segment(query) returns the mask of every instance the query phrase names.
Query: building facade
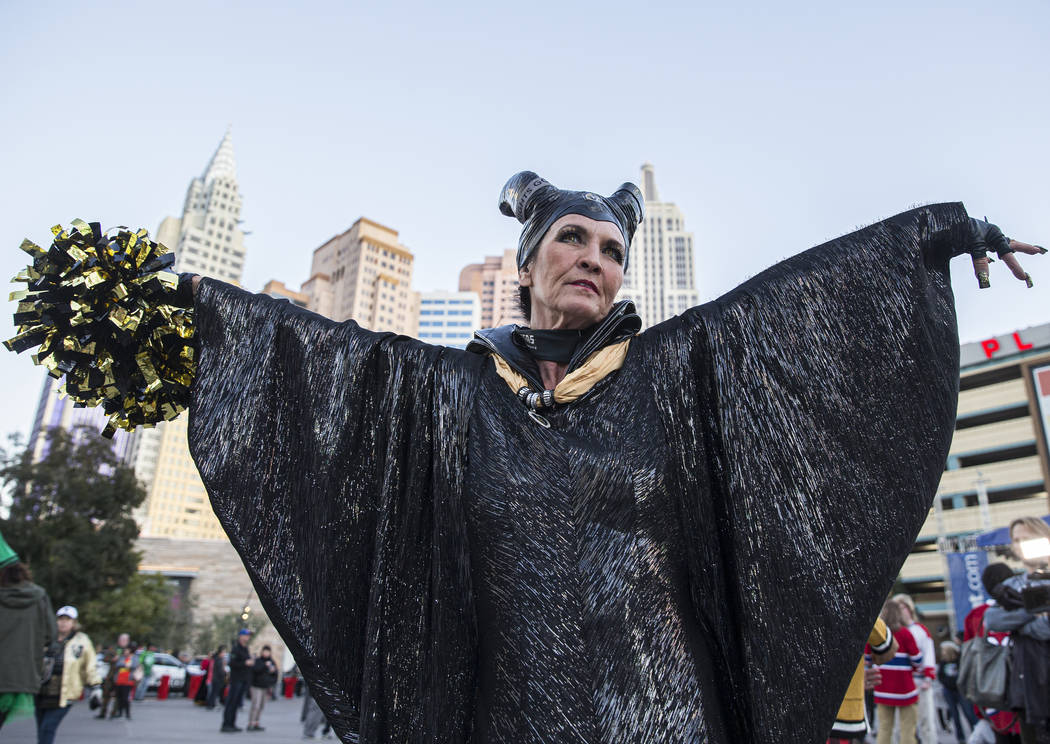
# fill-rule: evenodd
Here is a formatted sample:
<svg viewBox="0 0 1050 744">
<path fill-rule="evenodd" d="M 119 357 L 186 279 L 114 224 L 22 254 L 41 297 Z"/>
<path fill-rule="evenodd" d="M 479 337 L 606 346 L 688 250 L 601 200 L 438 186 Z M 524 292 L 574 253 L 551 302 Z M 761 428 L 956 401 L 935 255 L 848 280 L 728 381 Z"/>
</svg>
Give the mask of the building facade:
<svg viewBox="0 0 1050 744">
<path fill-rule="evenodd" d="M 196 624 L 204 624 L 214 617 L 242 611 L 247 607 L 254 616 L 266 616 L 242 561 L 228 540 L 204 540 L 143 537 L 137 541 L 136 547 L 142 554 L 139 573 L 162 575 L 176 587 L 180 600 L 190 600 L 193 605 L 193 617 Z M 286 652 L 283 641 L 270 623 L 252 641 L 252 648 L 256 651 L 264 644 L 271 646 L 274 658 L 282 662 L 282 669 L 288 669 L 294 662 Z M 215 649 L 194 648 L 197 654 L 213 653 Z M 230 648 L 230 638 L 223 643 Z"/>
<path fill-rule="evenodd" d="M 515 323 L 520 324 L 525 322 L 520 309 L 518 286 L 518 275 L 515 250 L 505 250 L 502 255 L 485 257 L 482 263 L 468 265 L 461 272 L 459 278 L 459 291 L 476 293 L 480 299 L 480 328 L 490 328 Z"/>
<path fill-rule="evenodd" d="M 275 280 L 270 280 L 263 288 L 261 293 L 276 298 L 286 300 L 300 307 L 309 308 L 309 296 L 303 292 L 289 289 L 283 282 Z"/>
<path fill-rule="evenodd" d="M 473 331 L 481 327 L 481 300 L 475 292 L 461 292 L 433 291 L 420 293 L 419 328 L 419 338 L 428 343 L 464 349 L 473 336 Z"/>
<path fill-rule="evenodd" d="M 1008 525 L 1015 517 L 1042 516 L 1050 512 L 1047 488 L 1050 472 L 1046 448 L 1046 433 L 1050 428 L 1050 323 L 963 345 L 960 350 L 961 370 L 956 429 L 937 494 L 936 501 L 914 547 L 899 576 L 906 591 L 916 596 L 920 609 L 929 615 L 947 617 L 944 556 L 938 549 L 939 538 L 957 539 Z"/>
<path fill-rule="evenodd" d="M 641 188 L 645 201 L 645 218 L 639 226 L 631 243 L 629 264 L 618 298 L 633 300 L 643 321 L 643 327 L 649 327 L 681 313 L 699 303 L 699 296 L 695 285 L 694 243 L 693 234 L 685 230 L 685 222 L 681 211 L 674 203 L 661 201 L 655 182 L 654 167 L 646 162 L 641 169 Z"/>
<path fill-rule="evenodd" d="M 239 225 L 242 202 L 238 187 L 236 165 L 231 134 L 228 130 L 201 175 L 191 180 L 180 217 L 167 217 L 161 223 L 156 236 L 157 241 L 173 249 L 176 256 L 174 271 L 195 273 L 236 284 L 241 284 L 245 256 L 244 235 Z M 143 537 L 225 539 L 225 535 L 211 509 L 209 499 L 188 450 L 187 439 L 188 416 L 184 414 L 173 421 L 159 424 L 154 428 L 137 430 L 131 437 L 128 458 L 148 494 L 136 516 Z"/>
<path fill-rule="evenodd" d="M 353 319 L 361 326 L 376 331 L 387 331 L 415 337 L 418 331 L 418 296 L 411 289 L 414 255 L 399 242 L 397 231 L 362 217 L 345 232 L 330 239 L 314 251 L 309 279 L 302 285 L 301 293 L 308 298 L 308 307 L 315 312 L 338 321 Z"/>
<path fill-rule="evenodd" d="M 54 427 L 71 431 L 81 426 L 97 435 L 108 424 L 108 417 L 101 407 L 75 407 L 72 400 L 59 392 L 63 382 L 45 374 L 36 412 L 27 445 L 31 448 L 34 460 L 40 460 L 46 455 L 48 447 L 46 432 Z M 128 432 L 118 429 L 111 440 L 116 456 L 125 461 L 129 455 L 132 437 Z"/>
</svg>

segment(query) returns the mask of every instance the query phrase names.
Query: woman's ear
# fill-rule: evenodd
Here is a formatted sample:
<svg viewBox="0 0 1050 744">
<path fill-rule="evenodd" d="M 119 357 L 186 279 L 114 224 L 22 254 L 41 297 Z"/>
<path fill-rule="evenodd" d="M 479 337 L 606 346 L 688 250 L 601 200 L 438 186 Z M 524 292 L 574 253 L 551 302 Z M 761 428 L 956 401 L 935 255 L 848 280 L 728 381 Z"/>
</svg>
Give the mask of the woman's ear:
<svg viewBox="0 0 1050 744">
<path fill-rule="evenodd" d="M 519 286 L 526 287 L 532 287 L 531 270 L 532 262 L 530 261 L 527 265 L 519 270 Z"/>
</svg>

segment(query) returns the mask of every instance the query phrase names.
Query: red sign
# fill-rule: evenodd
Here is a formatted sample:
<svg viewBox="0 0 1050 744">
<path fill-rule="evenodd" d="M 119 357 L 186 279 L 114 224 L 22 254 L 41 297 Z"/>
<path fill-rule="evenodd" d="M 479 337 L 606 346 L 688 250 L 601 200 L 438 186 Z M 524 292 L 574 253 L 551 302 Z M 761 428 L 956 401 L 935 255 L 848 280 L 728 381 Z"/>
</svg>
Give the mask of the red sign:
<svg viewBox="0 0 1050 744">
<path fill-rule="evenodd" d="M 995 338 L 991 338 L 980 342 L 981 346 L 985 353 L 987 358 L 991 359 L 1001 348 L 999 341 Z M 1016 347 L 1017 351 L 1024 351 L 1033 348 L 1033 344 L 1024 342 L 1017 331 L 1012 334 L 1012 339 Z"/>
</svg>

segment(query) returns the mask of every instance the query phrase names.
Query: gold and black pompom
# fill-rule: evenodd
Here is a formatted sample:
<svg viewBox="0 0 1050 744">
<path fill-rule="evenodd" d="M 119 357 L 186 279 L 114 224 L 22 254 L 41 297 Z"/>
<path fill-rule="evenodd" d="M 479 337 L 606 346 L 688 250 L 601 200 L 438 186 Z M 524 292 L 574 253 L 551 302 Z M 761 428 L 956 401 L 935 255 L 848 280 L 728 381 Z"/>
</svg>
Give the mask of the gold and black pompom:
<svg viewBox="0 0 1050 744">
<path fill-rule="evenodd" d="M 111 438 L 118 427 L 129 431 L 174 418 L 187 407 L 195 368 L 194 332 L 192 304 L 178 300 L 178 276 L 170 270 L 175 254 L 150 239 L 146 230 L 131 231 L 122 227 L 103 232 L 98 224 L 75 219 L 69 229 L 53 226 L 54 241 L 47 251 L 26 239 L 21 246 L 34 260 L 11 281 L 28 283 L 28 289 L 11 293 L 10 300 L 19 302 L 14 317 L 19 333 L 3 344 L 17 354 L 39 345 L 33 363 L 46 366 L 51 377 L 65 378 L 63 389 L 79 408 L 102 405 L 110 420 L 101 434 Z"/>
</svg>

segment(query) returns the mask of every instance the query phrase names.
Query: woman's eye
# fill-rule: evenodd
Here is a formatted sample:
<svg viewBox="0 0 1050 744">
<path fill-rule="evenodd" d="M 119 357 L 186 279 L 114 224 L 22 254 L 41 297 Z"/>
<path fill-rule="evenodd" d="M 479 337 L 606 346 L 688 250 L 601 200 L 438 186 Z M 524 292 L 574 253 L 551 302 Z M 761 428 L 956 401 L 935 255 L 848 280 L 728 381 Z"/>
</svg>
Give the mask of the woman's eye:
<svg viewBox="0 0 1050 744">
<path fill-rule="evenodd" d="M 563 232 L 560 237 L 561 241 L 566 242 L 579 242 L 579 236 L 577 232 L 572 230 L 568 230 L 570 231 Z"/>
<path fill-rule="evenodd" d="M 605 254 L 611 257 L 618 263 L 623 264 L 623 252 L 619 249 L 613 246 L 609 246 L 604 249 Z"/>
</svg>

